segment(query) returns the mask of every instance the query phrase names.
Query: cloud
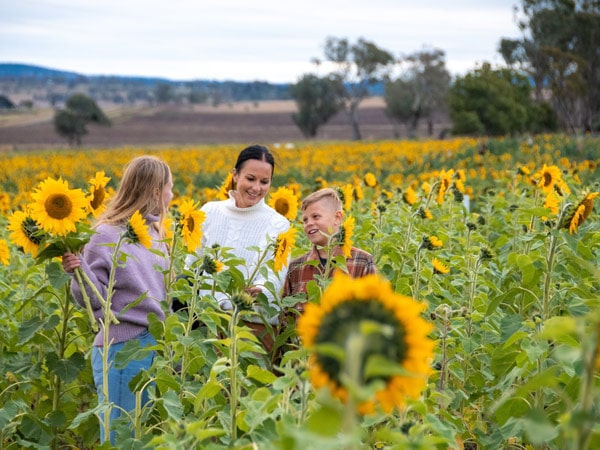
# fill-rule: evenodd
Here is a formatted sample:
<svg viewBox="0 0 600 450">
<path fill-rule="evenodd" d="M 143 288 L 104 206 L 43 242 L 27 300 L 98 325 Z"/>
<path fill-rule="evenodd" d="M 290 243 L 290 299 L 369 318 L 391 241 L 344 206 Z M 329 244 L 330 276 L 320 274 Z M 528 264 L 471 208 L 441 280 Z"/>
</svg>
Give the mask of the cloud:
<svg viewBox="0 0 600 450">
<path fill-rule="evenodd" d="M 502 36 L 518 36 L 510 4 L 502 0 L 481 2 L 470 0 L 441 1 L 372 0 L 354 5 L 339 0 L 321 1 L 225 0 L 217 1 L 195 0 L 145 1 L 133 0 L 21 0 L 17 2 L 4 2 L 0 7 L 0 61 L 25 62 L 90 74 L 109 74 L 162 76 L 174 79 L 206 79 L 265 80 L 275 82 L 293 82 L 304 73 L 314 70 L 310 59 L 323 57 L 323 45 L 327 36 L 346 37 L 352 42 L 362 37 L 398 56 L 421 50 L 425 46 L 445 50 L 448 69 L 474 67 L 478 61 L 498 59 L 496 50 Z"/>
</svg>

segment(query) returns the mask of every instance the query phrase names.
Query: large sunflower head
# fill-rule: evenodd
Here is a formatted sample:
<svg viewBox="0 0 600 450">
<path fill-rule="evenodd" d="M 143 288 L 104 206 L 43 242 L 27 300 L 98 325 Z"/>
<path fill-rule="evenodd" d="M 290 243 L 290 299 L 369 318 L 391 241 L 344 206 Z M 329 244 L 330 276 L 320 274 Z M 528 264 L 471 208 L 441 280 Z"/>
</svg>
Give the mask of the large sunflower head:
<svg viewBox="0 0 600 450">
<path fill-rule="evenodd" d="M 202 225 L 205 219 L 205 213 L 198 209 L 198 205 L 191 199 L 183 200 L 179 207 L 178 226 L 180 229 L 184 244 L 188 250 L 192 251 L 199 247 L 202 237 Z"/>
<path fill-rule="evenodd" d="M 297 229 L 291 226 L 287 231 L 280 233 L 277 238 L 275 243 L 274 256 L 274 270 L 278 273 L 283 267 L 287 267 L 289 257 L 292 249 L 295 243 Z"/>
<path fill-rule="evenodd" d="M 49 178 L 39 184 L 38 188 L 33 192 L 32 197 L 34 202 L 31 206 L 31 214 L 33 219 L 40 224 L 41 228 L 49 233 L 63 236 L 70 232 L 76 232 L 76 223 L 87 217 L 87 212 L 88 202 L 82 190 L 78 189 L 69 189 L 68 183 L 60 178 L 56 180 Z"/>
<path fill-rule="evenodd" d="M 425 306 L 410 298 L 394 293 L 388 281 L 378 275 L 369 275 L 362 278 L 353 278 L 341 272 L 335 274 L 331 283 L 324 292 L 320 304 L 308 303 L 298 323 L 298 332 L 304 345 L 314 351 L 310 360 L 310 380 L 315 388 L 328 386 L 334 396 L 345 402 L 350 394 L 344 380 L 349 378 L 365 387 L 374 381 L 380 384 L 373 397 L 361 401 L 359 408 L 360 413 L 372 413 L 378 404 L 386 413 L 405 404 L 407 398 L 417 398 L 426 386 L 426 377 L 431 373 L 430 362 L 433 356 L 434 343 L 428 336 L 433 327 L 420 316 Z M 382 370 L 381 364 L 398 365 L 401 370 Z M 332 348 L 342 349 L 344 355 L 340 358 L 333 356 Z M 358 368 L 353 376 L 347 372 L 349 367 Z"/>
<path fill-rule="evenodd" d="M 87 197 L 89 203 L 88 206 L 89 210 L 94 217 L 98 217 L 106 208 L 106 202 L 109 197 L 106 187 L 111 178 L 106 176 L 104 171 L 98 171 L 93 178 L 89 180 L 90 187 L 89 188 L 89 193 Z"/>
<path fill-rule="evenodd" d="M 223 200 L 225 200 L 229 198 L 229 191 L 233 190 L 234 188 L 233 173 L 230 171 L 221 185 L 219 189 L 218 195 L 218 199 Z"/>
<path fill-rule="evenodd" d="M 131 242 L 135 244 L 140 243 L 145 247 L 149 249 L 152 245 L 152 239 L 149 232 L 149 229 L 146 223 L 139 210 L 136 210 L 134 214 L 131 217 L 127 224 L 126 238 Z"/>
<path fill-rule="evenodd" d="M 12 242 L 23 249 L 24 253 L 29 253 L 32 257 L 36 257 L 38 253 L 40 245 L 44 238 L 45 232 L 41 230 L 39 225 L 31 216 L 30 212 L 16 211 L 8 218 L 8 230 L 12 232 L 9 237 Z"/>
<path fill-rule="evenodd" d="M 3 239 L 0 239 L 0 264 L 7 266 L 10 264 L 10 253 L 7 241 Z"/>
<path fill-rule="evenodd" d="M 268 204 L 279 213 L 291 221 L 295 220 L 297 218 L 298 210 L 298 199 L 294 192 L 286 187 L 281 187 L 271 194 Z"/>
</svg>

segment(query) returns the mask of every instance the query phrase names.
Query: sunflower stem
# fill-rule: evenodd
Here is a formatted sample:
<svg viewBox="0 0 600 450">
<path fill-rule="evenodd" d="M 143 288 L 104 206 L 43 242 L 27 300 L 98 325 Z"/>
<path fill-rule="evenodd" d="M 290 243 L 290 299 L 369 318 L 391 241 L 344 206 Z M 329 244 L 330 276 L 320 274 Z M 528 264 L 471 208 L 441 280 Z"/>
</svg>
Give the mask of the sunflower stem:
<svg viewBox="0 0 600 450">
<path fill-rule="evenodd" d="M 81 275 L 84 273 L 81 267 L 77 267 L 74 271 L 78 282 L 81 287 L 81 290 L 85 305 L 86 309 L 91 325 L 93 331 L 96 332 L 98 331 L 98 325 L 94 316 L 94 313 L 91 304 L 90 299 L 85 288 L 85 285 Z"/>
<path fill-rule="evenodd" d="M 239 314 L 239 309 L 237 305 L 234 305 L 233 313 L 231 317 L 229 325 L 230 345 L 230 358 L 231 362 L 230 369 L 230 415 L 231 421 L 230 434 L 231 444 L 237 440 L 237 407 L 238 397 L 237 374 L 238 364 L 237 345 L 236 326 Z"/>
</svg>

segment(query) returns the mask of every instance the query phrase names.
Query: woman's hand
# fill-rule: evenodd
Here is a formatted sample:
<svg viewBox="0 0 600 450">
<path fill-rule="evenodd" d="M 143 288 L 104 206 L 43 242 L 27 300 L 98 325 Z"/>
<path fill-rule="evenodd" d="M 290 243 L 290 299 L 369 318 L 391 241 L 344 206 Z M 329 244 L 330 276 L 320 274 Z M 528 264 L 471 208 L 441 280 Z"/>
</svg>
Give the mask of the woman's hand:
<svg viewBox="0 0 600 450">
<path fill-rule="evenodd" d="M 62 263 L 64 270 L 68 273 L 72 273 L 77 268 L 81 266 L 81 262 L 79 257 L 72 253 L 68 252 L 63 255 L 62 259 Z"/>
</svg>

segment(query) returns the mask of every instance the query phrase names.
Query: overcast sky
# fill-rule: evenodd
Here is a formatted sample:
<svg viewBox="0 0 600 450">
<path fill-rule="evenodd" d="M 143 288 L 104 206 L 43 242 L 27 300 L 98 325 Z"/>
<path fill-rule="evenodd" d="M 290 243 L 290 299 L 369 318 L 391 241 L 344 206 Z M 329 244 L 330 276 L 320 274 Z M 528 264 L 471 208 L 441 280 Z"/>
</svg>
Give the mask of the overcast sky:
<svg viewBox="0 0 600 450">
<path fill-rule="evenodd" d="M 347 38 L 353 44 L 361 37 L 398 56 L 438 47 L 445 52 L 447 69 L 454 75 L 462 74 L 484 61 L 501 65 L 497 50 L 501 37 L 520 37 L 512 9 L 518 0 L 166 0 L 0 0 L 0 61 L 32 64 L 90 75 L 158 76 L 178 80 L 203 79 L 249 81 L 258 80 L 279 83 L 296 82 L 304 73 L 317 71 L 311 59 L 323 57 L 323 45 L 328 36 Z"/>
</svg>

